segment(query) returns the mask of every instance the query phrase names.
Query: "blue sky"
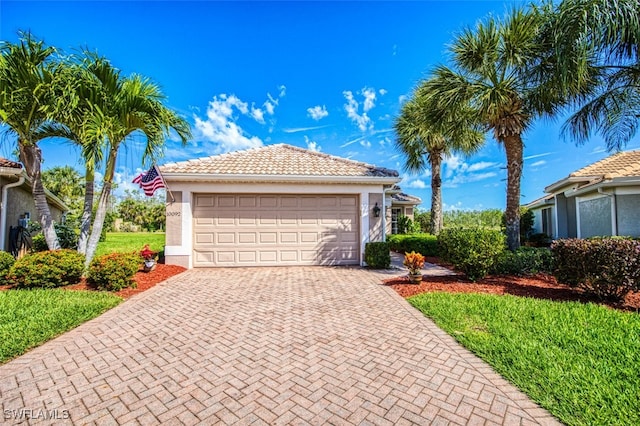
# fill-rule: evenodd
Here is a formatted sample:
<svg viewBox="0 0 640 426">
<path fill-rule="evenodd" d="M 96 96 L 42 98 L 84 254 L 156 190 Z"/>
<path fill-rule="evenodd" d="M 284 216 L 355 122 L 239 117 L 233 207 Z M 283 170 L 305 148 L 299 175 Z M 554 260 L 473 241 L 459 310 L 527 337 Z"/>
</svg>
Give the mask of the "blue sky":
<svg viewBox="0 0 640 426">
<path fill-rule="evenodd" d="M 185 148 L 169 139 L 165 157 L 160 164 L 275 143 L 286 143 L 401 171 L 403 190 L 423 198 L 423 208 L 430 208 L 430 172 L 409 176 L 403 169 L 403 159 L 393 147 L 393 123 L 403 101 L 436 64 L 447 61 L 446 46 L 459 31 L 491 13 L 500 17 L 510 7 L 523 2 L 487 1 L 356 2 L 250 2 L 184 1 L 100 2 L 96 1 L 46 2 L 1 0 L 0 5 L 0 39 L 15 42 L 18 29 L 26 30 L 71 54 L 79 47 L 87 47 L 109 58 L 125 74 L 137 73 L 150 77 L 162 87 L 168 103 L 192 124 L 194 137 Z M 541 197 L 544 187 L 575 170 L 607 156 L 602 141 L 596 138 L 580 148 L 559 138 L 561 118 L 555 122 L 537 122 L 525 135 L 525 165 L 522 183 L 522 203 Z M 489 134 L 485 148 L 471 157 L 454 156 L 444 161 L 443 200 L 447 209 L 504 208 L 506 179 L 504 152 Z M 117 177 L 120 191 L 131 187 L 130 180 L 142 169 L 139 137 L 120 152 Z M 45 141 L 42 145 L 46 168 L 68 164 L 83 169 L 74 148 L 59 141 Z M 0 155 L 9 156 L 13 148 L 5 139 Z M 627 146 L 627 150 L 639 147 L 638 137 Z"/>
</svg>

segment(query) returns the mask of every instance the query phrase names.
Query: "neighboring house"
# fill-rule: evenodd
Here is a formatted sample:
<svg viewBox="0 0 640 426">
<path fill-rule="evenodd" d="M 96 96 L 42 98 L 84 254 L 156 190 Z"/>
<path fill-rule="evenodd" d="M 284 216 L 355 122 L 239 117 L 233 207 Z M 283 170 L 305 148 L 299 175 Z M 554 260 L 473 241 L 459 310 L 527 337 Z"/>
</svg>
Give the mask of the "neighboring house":
<svg viewBox="0 0 640 426">
<path fill-rule="evenodd" d="M 548 195 L 532 202 L 526 206 L 534 212 L 534 232 L 542 232 L 554 238 L 585 238 L 595 236 L 610 236 L 614 235 L 640 237 L 640 150 L 618 153 L 583 168 L 572 173 L 567 177 L 546 187 L 545 191 Z"/>
<path fill-rule="evenodd" d="M 398 217 L 405 216 L 414 221 L 414 212 L 417 205 L 421 204 L 422 200 L 417 197 L 403 193 L 399 186 L 395 185 L 391 190 L 387 191 L 387 200 L 385 205 L 390 206 L 390 207 L 387 211 L 387 226 L 386 228 L 387 234 L 398 234 Z"/>
<path fill-rule="evenodd" d="M 198 267 L 284 265 L 341 265 L 362 264 L 365 242 L 382 241 L 387 232 L 384 212 L 390 210 L 385 192 L 390 191 L 400 179 L 396 171 L 283 144 L 279 144 L 165 165 L 159 167 L 167 185 L 166 262 L 191 268 Z"/>
<path fill-rule="evenodd" d="M 11 228 L 20 226 L 22 219 L 22 224 L 26 224 L 30 220 L 36 220 L 37 214 L 32 194 L 32 190 L 30 182 L 20 164 L 0 157 L 0 189 L 1 193 L 0 212 L 0 249 L 8 251 L 11 246 L 9 238 Z M 62 221 L 63 214 L 69 210 L 67 206 L 58 198 L 48 191 L 46 191 L 47 198 L 51 212 L 54 221 L 58 223 Z"/>
</svg>

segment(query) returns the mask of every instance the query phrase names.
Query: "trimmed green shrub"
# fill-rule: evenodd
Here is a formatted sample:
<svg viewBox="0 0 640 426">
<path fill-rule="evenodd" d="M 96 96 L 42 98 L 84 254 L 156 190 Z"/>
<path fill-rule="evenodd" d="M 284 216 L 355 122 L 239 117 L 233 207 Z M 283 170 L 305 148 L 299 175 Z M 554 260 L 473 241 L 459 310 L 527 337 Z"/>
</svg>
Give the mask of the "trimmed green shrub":
<svg viewBox="0 0 640 426">
<path fill-rule="evenodd" d="M 615 238 L 577 239 L 564 239 L 554 241 L 551 246 L 555 266 L 554 275 L 559 282 L 572 286 L 577 286 L 603 300 L 621 301 L 629 291 L 640 290 L 640 243 L 631 239 Z"/>
<path fill-rule="evenodd" d="M 550 250 L 546 248 L 521 247 L 514 252 L 509 251 L 505 251 L 498 256 L 495 263 L 490 271 L 492 274 L 507 275 L 530 275 L 538 273 L 546 273 L 551 274 L 553 270 L 552 266 L 553 262 L 552 254 Z"/>
<path fill-rule="evenodd" d="M 0 251 L 0 284 L 3 284 L 6 276 L 8 273 L 11 267 L 15 262 L 14 257 L 9 253 L 4 251 Z"/>
<path fill-rule="evenodd" d="M 370 242 L 365 244 L 365 252 L 364 257 L 365 261 L 370 268 L 379 269 L 384 269 L 389 268 L 391 261 L 389 244 L 386 242 Z"/>
<path fill-rule="evenodd" d="M 427 256 L 439 256 L 438 247 L 438 239 L 435 235 L 427 234 L 410 234 L 408 235 L 394 234 L 387 237 L 391 250 L 402 253 L 415 251 Z"/>
<path fill-rule="evenodd" d="M 505 251 L 506 238 L 500 231 L 483 228 L 446 228 L 439 233 L 438 239 L 440 254 L 443 259 L 451 263 L 473 281 L 484 278 L 488 274 L 499 255 Z"/>
<path fill-rule="evenodd" d="M 16 261 L 11 268 L 7 277 L 7 283 L 22 287 L 44 287 L 49 288 L 62 286 L 76 283 L 80 281 L 84 268 L 84 256 L 76 251 L 65 249 L 39 252 L 29 254 Z"/>
<path fill-rule="evenodd" d="M 95 258 L 90 264 L 87 279 L 89 283 L 95 285 L 99 290 L 117 291 L 127 287 L 137 287 L 133 277 L 140 267 L 143 261 L 142 257 L 137 253 L 112 253 L 103 255 Z"/>
</svg>

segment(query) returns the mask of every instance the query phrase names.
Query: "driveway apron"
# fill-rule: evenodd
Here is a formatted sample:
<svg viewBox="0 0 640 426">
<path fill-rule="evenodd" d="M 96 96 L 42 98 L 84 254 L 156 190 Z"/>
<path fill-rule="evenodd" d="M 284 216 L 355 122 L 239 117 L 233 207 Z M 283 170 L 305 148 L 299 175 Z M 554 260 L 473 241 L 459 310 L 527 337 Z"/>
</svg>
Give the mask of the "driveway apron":
<svg viewBox="0 0 640 426">
<path fill-rule="evenodd" d="M 386 273 L 346 267 L 281 267 L 190 270 L 156 286 L 100 316 L 0 367 L 0 403 L 4 424 L 276 424 L 441 424 L 514 425 L 557 424 L 556 420 L 407 303 L 391 289 L 380 284 Z"/>
</svg>

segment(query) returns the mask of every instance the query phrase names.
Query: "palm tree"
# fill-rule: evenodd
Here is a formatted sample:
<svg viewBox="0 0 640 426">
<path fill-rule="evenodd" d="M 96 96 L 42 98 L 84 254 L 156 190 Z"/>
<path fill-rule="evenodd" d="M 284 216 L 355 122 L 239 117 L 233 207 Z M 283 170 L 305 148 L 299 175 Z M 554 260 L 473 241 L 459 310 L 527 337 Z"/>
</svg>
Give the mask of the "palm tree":
<svg viewBox="0 0 640 426">
<path fill-rule="evenodd" d="M 515 8 L 502 22 L 492 18 L 477 24 L 475 29 L 466 29 L 455 39 L 451 47 L 453 58 L 453 69 L 442 65 L 436 68 L 431 79 L 425 82 L 423 89 L 428 103 L 439 106 L 428 113 L 435 122 L 449 111 L 468 108 L 477 121 L 493 132 L 493 137 L 505 148 L 507 163 L 507 180 L 506 221 L 507 243 L 510 250 L 516 250 L 520 245 L 519 220 L 520 186 L 523 164 L 523 144 L 522 135 L 536 117 L 554 114 L 563 102 L 561 95 L 542 92 L 530 76 L 528 66 L 546 46 L 540 43 L 538 33 L 542 23 L 542 15 L 534 10 L 527 12 Z"/>
<path fill-rule="evenodd" d="M 117 69 L 113 67 L 106 60 L 98 62 L 91 72 L 100 79 L 102 100 L 91 105 L 96 110 L 86 125 L 89 145 L 94 148 L 94 152 L 99 151 L 100 141 L 107 141 L 106 161 L 101 193 L 86 250 L 86 265 L 91 262 L 100 238 L 112 189 L 118 151 L 120 147 L 137 134 L 145 135 L 146 141 L 142 161 L 152 160 L 160 154 L 166 137 L 172 129 L 177 135 L 184 145 L 191 136 L 189 123 L 163 104 L 164 98 L 158 86 L 147 79 L 137 75 L 122 77 Z"/>
<path fill-rule="evenodd" d="M 42 179 L 44 187 L 60 198 L 65 204 L 70 205 L 74 203 L 83 193 L 83 187 L 81 182 L 82 178 L 80 174 L 73 167 L 66 165 L 68 166 L 57 166 L 42 172 Z"/>
<path fill-rule="evenodd" d="M 20 33 L 19 43 L 0 42 L 0 123 L 7 125 L 8 133 L 17 138 L 20 159 L 32 184 L 32 192 L 40 223 L 49 249 L 59 249 L 60 245 L 55 230 L 41 177 L 42 153 L 37 143 L 46 137 L 69 136 L 68 129 L 51 119 L 54 112 L 69 104 L 65 96 L 69 91 L 63 78 L 60 65 L 54 58 L 55 49 L 34 38 L 30 33 Z"/>
<path fill-rule="evenodd" d="M 397 135 L 396 146 L 405 156 L 406 160 L 405 170 L 415 173 L 424 171 L 428 162 L 431 170 L 431 211 L 430 222 L 431 232 L 438 234 L 443 226 L 441 179 L 441 170 L 443 158 L 449 155 L 455 150 L 469 155 L 484 143 L 484 135 L 470 122 L 465 123 L 464 119 L 469 115 L 461 114 L 455 114 L 441 115 L 439 120 L 431 120 L 430 109 L 438 106 L 430 104 L 424 100 L 429 98 L 424 94 L 424 84 L 414 94 L 412 98 L 403 105 L 400 116 L 396 120 L 394 127 Z"/>
<path fill-rule="evenodd" d="M 574 99 L 573 106 L 578 108 L 563 127 L 563 133 L 579 143 L 584 143 L 595 133 L 599 133 L 605 140 L 608 150 L 620 150 L 635 135 L 640 123 L 640 61 L 638 57 L 640 42 L 640 14 L 637 0 L 565 0 L 554 7 L 550 5 L 545 9 L 548 23 L 542 35 L 552 42 L 552 47 L 544 58 L 546 63 L 555 64 L 551 69 L 546 69 L 546 77 L 558 88 Z"/>
</svg>

